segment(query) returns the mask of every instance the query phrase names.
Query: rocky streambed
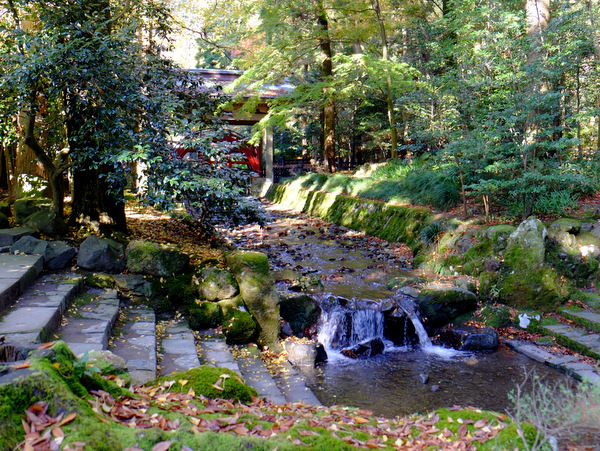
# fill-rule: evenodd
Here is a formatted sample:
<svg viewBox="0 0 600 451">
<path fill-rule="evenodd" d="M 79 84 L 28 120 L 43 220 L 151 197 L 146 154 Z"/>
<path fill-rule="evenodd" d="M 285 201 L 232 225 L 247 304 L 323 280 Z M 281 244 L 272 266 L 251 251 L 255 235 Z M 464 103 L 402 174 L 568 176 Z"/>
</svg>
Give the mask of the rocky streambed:
<svg viewBox="0 0 600 451">
<path fill-rule="evenodd" d="M 474 281 L 465 277 L 453 277 L 440 281 L 411 269 L 411 253 L 405 245 L 387 242 L 319 219 L 299 214 L 275 204 L 268 204 L 266 209 L 274 220 L 265 227 L 247 226 L 231 232 L 228 237 L 238 248 L 267 253 L 280 295 L 284 334 L 313 339 L 324 344 L 329 357 L 325 364 L 314 366 L 305 351 L 289 357 L 297 362 L 317 395 L 324 404 L 345 404 L 368 408 L 385 415 L 396 415 L 458 404 L 500 410 L 509 406 L 507 395 L 523 378 L 524 371 L 534 371 L 547 380 L 565 380 L 565 375 L 518 354 L 501 345 L 499 350 L 498 334 L 491 328 L 486 331 L 451 328 L 441 332 L 439 328 L 463 314 L 468 314 L 476 309 L 478 301 Z M 402 305 L 406 301 L 413 304 L 430 335 L 436 335 L 433 340 L 446 345 L 426 347 L 416 333 L 413 320 Z M 477 346 L 467 345 L 474 331 Z"/>
</svg>

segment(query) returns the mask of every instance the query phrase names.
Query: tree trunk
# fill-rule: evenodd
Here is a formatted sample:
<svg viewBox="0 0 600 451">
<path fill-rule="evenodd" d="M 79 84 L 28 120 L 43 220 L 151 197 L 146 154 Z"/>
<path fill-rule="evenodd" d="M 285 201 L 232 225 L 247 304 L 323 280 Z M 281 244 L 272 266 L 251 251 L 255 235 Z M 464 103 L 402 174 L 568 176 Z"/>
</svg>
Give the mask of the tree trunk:
<svg viewBox="0 0 600 451">
<path fill-rule="evenodd" d="M 336 105 L 332 94 L 328 88 L 324 89 L 325 104 L 323 107 L 324 157 L 325 163 L 329 172 L 335 172 L 336 164 L 336 151 L 335 153 L 336 137 L 335 131 L 336 123 Z M 332 50 L 331 41 L 329 33 L 329 24 L 327 14 L 322 0 L 318 0 L 318 23 L 321 30 L 321 34 L 319 38 L 319 43 L 321 54 L 323 60 L 321 65 L 322 75 L 325 80 L 331 80 L 333 76 Z"/>
<path fill-rule="evenodd" d="M 386 93 L 387 113 L 391 134 L 391 158 L 397 158 L 398 135 L 394 107 L 394 98 L 392 88 L 391 76 L 387 72 L 386 77 Z M 382 42 L 382 59 L 389 62 L 387 35 L 384 21 L 381 12 L 379 2 L 378 0 L 372 0 L 372 5 L 379 27 L 380 38 Z"/>
</svg>

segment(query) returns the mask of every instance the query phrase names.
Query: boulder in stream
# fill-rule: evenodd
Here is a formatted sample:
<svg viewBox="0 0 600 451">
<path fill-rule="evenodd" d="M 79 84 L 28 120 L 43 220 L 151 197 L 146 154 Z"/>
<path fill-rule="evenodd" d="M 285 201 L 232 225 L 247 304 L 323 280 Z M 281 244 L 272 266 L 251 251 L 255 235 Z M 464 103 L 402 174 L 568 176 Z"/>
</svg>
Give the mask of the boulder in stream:
<svg viewBox="0 0 600 451">
<path fill-rule="evenodd" d="M 465 326 L 461 326 L 450 329 L 444 329 L 439 336 L 439 340 L 443 343 L 461 351 L 492 351 L 497 349 L 499 345 L 499 337 L 497 331 L 491 328 L 478 329 L 473 327 Z"/>
<path fill-rule="evenodd" d="M 319 364 L 327 361 L 328 357 L 323 345 L 314 341 L 309 341 L 303 340 L 299 341 L 295 340 L 285 340 L 283 343 L 289 362 L 297 366 L 309 366 L 313 367 Z"/>
<path fill-rule="evenodd" d="M 347 357 L 354 358 L 367 358 L 384 352 L 385 346 L 382 339 L 380 337 L 376 337 L 361 342 L 353 347 L 342 350 L 342 354 Z"/>
<path fill-rule="evenodd" d="M 423 315 L 427 320 L 427 325 L 431 327 L 441 327 L 449 323 L 462 314 L 475 310 L 477 306 L 477 296 L 473 293 L 465 289 L 457 287 L 431 283 L 424 288 L 419 294 L 418 302 L 418 306 Z"/>
</svg>

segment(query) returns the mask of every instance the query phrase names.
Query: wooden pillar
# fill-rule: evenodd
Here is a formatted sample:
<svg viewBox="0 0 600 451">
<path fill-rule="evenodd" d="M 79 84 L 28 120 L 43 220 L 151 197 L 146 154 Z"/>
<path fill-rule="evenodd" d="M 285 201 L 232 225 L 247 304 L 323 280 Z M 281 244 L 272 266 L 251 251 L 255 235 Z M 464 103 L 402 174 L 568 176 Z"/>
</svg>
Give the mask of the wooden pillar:
<svg viewBox="0 0 600 451">
<path fill-rule="evenodd" d="M 270 182 L 274 182 L 274 172 L 273 168 L 274 162 L 274 154 L 273 133 L 273 129 L 271 125 L 266 125 L 263 129 L 262 145 L 265 158 L 265 176 L 266 180 Z"/>
</svg>

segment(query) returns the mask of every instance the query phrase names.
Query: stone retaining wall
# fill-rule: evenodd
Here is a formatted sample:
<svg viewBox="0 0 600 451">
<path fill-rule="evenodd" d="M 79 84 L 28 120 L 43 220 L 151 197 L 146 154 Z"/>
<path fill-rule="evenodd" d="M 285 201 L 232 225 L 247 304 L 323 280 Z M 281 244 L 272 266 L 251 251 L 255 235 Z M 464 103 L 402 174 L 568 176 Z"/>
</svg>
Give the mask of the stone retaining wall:
<svg viewBox="0 0 600 451">
<path fill-rule="evenodd" d="M 298 189 L 283 185 L 275 184 L 269 189 L 263 191 L 263 196 L 270 200 L 286 206 L 362 232 L 393 242 L 404 242 L 415 251 L 420 247 L 419 234 L 422 228 L 431 222 L 433 216 L 432 212 L 424 208 L 409 207 L 387 204 L 372 200 L 359 199 L 337 194 L 305 189 Z"/>
</svg>

